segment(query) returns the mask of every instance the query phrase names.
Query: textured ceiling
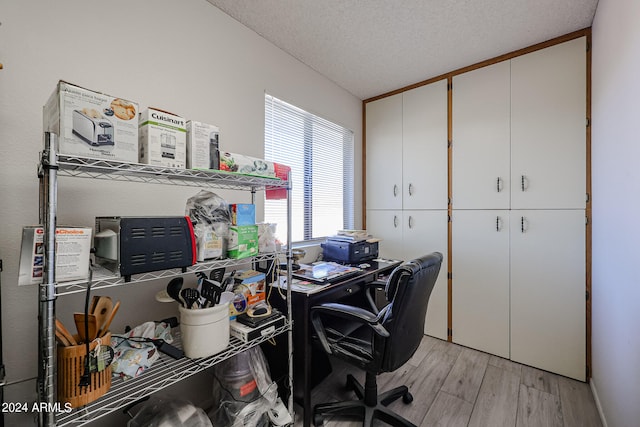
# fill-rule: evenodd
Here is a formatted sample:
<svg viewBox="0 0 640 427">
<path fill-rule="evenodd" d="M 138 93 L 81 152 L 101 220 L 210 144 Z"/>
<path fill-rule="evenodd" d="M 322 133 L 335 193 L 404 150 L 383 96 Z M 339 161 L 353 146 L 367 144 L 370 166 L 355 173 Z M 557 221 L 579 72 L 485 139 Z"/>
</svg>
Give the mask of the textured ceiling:
<svg viewBox="0 0 640 427">
<path fill-rule="evenodd" d="M 212 4 L 279 47 L 361 99 L 365 99 L 415 83 L 488 59 L 591 26 L 598 0 L 326 0 L 207 0 Z"/>
</svg>

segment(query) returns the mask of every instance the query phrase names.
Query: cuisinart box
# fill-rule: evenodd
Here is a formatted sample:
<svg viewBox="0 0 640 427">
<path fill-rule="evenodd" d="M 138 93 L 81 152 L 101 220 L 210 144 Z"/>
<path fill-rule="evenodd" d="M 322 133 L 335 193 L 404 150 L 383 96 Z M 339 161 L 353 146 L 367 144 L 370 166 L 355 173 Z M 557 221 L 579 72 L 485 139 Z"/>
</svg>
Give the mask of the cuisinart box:
<svg viewBox="0 0 640 427">
<path fill-rule="evenodd" d="M 44 107 L 43 116 L 44 124 L 44 130 L 58 135 L 59 141 L 59 153 L 69 155 L 130 162 L 138 162 L 138 105 L 130 101 L 82 88 L 61 80 Z"/>
<path fill-rule="evenodd" d="M 154 108 L 149 108 L 141 113 L 139 124 L 139 162 L 145 164 L 175 168 L 186 168 L 186 120 L 178 115 Z"/>
<path fill-rule="evenodd" d="M 57 227 L 56 232 L 55 243 L 56 247 L 55 258 L 55 281 L 60 282 L 76 280 L 87 280 L 89 273 L 89 261 L 91 246 L 92 229 L 83 227 Z M 19 269 L 19 285 L 41 284 L 43 279 L 45 264 L 44 228 L 40 226 L 28 226 L 23 228 L 22 241 Z"/>
<path fill-rule="evenodd" d="M 219 169 L 219 127 L 208 124 L 189 120 L 186 125 L 187 132 L 186 161 L 186 167 L 192 169 Z"/>
</svg>

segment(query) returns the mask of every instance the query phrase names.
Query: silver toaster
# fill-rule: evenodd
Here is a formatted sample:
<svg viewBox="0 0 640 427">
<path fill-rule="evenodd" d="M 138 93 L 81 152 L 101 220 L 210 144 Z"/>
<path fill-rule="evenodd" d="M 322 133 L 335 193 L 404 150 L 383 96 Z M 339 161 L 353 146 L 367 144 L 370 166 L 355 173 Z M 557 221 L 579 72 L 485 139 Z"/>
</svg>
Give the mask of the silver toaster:
<svg viewBox="0 0 640 427">
<path fill-rule="evenodd" d="M 93 146 L 114 145 L 114 128 L 110 121 L 102 117 L 98 118 L 92 117 L 79 110 L 73 110 L 73 133 L 89 144 Z"/>
</svg>

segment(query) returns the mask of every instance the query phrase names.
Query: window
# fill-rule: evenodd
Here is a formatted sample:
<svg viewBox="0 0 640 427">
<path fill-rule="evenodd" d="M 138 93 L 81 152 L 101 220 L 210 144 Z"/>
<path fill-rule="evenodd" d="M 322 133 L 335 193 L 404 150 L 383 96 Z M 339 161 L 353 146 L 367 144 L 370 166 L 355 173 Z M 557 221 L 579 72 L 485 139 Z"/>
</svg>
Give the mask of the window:
<svg viewBox="0 0 640 427">
<path fill-rule="evenodd" d="M 267 94 L 265 98 L 265 159 L 291 167 L 292 187 L 292 242 L 301 241 L 334 235 L 340 229 L 353 228 L 354 221 L 353 200 L 353 186 L 354 142 L 353 132 L 341 126 L 314 115 Z M 278 223 L 277 236 L 282 242 L 286 242 L 287 230 L 286 211 L 287 213 L 287 200 L 265 200 L 265 222 Z"/>
</svg>

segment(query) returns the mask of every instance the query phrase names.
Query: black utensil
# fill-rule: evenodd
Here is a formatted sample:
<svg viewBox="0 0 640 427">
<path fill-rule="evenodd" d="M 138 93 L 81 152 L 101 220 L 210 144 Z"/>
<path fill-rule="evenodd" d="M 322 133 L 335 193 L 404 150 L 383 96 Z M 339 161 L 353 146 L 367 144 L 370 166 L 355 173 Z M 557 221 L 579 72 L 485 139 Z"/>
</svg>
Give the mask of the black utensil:
<svg viewBox="0 0 640 427">
<path fill-rule="evenodd" d="M 209 277 L 210 280 L 220 283 L 222 283 L 224 277 L 225 269 L 223 266 L 222 268 L 218 268 L 211 271 Z"/>
<path fill-rule="evenodd" d="M 169 296 L 183 305 L 183 302 L 180 297 L 180 292 L 183 285 L 183 277 L 176 277 L 169 282 L 167 286 L 167 293 Z"/>
<path fill-rule="evenodd" d="M 222 288 L 219 282 L 207 279 L 204 279 L 201 284 L 200 294 L 206 301 L 208 306 L 213 306 L 219 303 L 221 298 Z"/>
<path fill-rule="evenodd" d="M 234 279 L 234 277 L 236 272 L 234 269 L 227 278 L 221 283 L 221 287 L 226 291 L 233 291 Z"/>
<path fill-rule="evenodd" d="M 200 294 L 197 289 L 193 288 L 185 288 L 180 291 L 180 295 L 184 303 L 185 307 L 189 309 L 194 308 L 193 305 L 200 299 Z"/>
</svg>

